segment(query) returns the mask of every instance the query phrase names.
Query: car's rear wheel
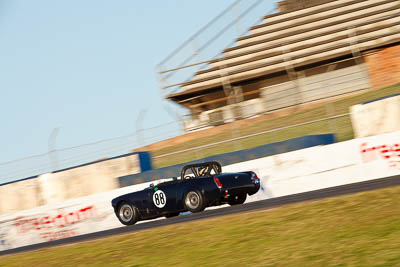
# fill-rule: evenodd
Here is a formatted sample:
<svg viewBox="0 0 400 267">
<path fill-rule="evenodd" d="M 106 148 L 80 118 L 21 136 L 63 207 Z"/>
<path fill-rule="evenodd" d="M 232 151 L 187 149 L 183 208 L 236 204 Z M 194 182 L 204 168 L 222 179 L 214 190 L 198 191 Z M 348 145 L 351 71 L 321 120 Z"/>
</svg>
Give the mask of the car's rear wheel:
<svg viewBox="0 0 400 267">
<path fill-rule="evenodd" d="M 243 194 L 235 195 L 230 197 L 228 201 L 229 206 L 230 205 L 234 205 L 243 204 L 245 201 L 247 197 L 247 194 L 245 193 Z"/>
<path fill-rule="evenodd" d="M 185 209 L 191 212 L 199 212 L 204 210 L 206 206 L 205 200 L 203 196 L 199 191 L 195 190 L 190 190 L 192 191 L 187 192 L 184 198 L 184 203 Z"/>
<path fill-rule="evenodd" d="M 118 206 L 117 212 L 116 213 L 119 220 L 122 224 L 127 225 L 131 225 L 135 224 L 138 220 L 139 218 L 137 209 L 132 204 L 132 203 L 124 201 L 125 202 L 121 202 Z"/>
</svg>

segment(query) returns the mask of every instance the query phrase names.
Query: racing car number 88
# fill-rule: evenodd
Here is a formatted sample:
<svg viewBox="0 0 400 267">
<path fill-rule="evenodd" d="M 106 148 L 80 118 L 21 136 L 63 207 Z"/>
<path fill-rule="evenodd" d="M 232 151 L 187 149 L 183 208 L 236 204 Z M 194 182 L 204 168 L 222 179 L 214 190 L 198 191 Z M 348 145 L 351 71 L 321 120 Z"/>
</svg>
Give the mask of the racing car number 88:
<svg viewBox="0 0 400 267">
<path fill-rule="evenodd" d="M 161 208 L 163 208 L 165 206 L 166 202 L 166 198 L 165 193 L 161 190 L 157 190 L 153 195 L 153 201 L 156 207 Z"/>
</svg>

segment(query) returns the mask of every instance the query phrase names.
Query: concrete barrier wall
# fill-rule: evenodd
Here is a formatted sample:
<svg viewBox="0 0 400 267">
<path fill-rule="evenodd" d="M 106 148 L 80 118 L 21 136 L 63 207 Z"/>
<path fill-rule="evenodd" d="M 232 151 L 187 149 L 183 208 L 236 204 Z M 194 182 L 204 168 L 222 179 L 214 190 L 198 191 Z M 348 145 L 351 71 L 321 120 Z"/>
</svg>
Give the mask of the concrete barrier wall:
<svg viewBox="0 0 400 267">
<path fill-rule="evenodd" d="M 0 251 L 22 246 L 54 240 L 94 232 L 120 227 L 121 225 L 114 215 L 110 202 L 112 198 L 130 191 L 141 190 L 148 186 L 148 184 L 142 184 L 93 195 L 64 201 L 13 213 L 0 216 Z"/>
<path fill-rule="evenodd" d="M 240 171 L 255 170 L 261 179 L 261 190 L 256 194 L 248 198 L 247 202 L 277 197 L 363 181 L 376 179 L 400 174 L 400 131 L 392 133 L 352 140 L 334 144 L 309 148 L 234 164 L 222 167 L 224 172 Z M 26 245 L 115 228 L 122 226 L 115 216 L 110 203 L 111 199 L 122 194 L 139 190 L 147 187 L 149 183 L 124 187 L 107 192 L 51 204 L 36 208 L 0 216 L 0 251 Z"/>
<path fill-rule="evenodd" d="M 38 179 L 34 178 L 18 182 L 19 183 L 13 183 L 2 186 L 0 186 L 0 214 L 3 214 L 20 210 L 30 209 L 44 204 L 41 197 L 41 190 Z"/>
<path fill-rule="evenodd" d="M 257 172 L 261 180 L 262 190 L 257 194 L 249 198 L 249 201 L 269 198 L 305 192 L 336 186 L 392 176 L 400 174 L 400 132 L 392 133 L 347 141 L 321 147 L 314 147 L 306 149 L 236 164 L 224 167 L 224 171 L 232 172 L 247 169 Z"/>
<path fill-rule="evenodd" d="M 379 100 L 356 105 L 351 107 L 351 119 L 355 136 L 357 138 L 387 133 L 400 130 L 400 95 L 389 97 Z"/>
<path fill-rule="evenodd" d="M 75 198 L 108 191 L 119 188 L 118 177 L 126 175 L 138 173 L 148 170 L 151 166 L 149 160 L 141 159 L 139 153 L 132 153 L 130 154 L 80 166 L 58 171 L 53 173 L 40 175 L 36 177 L 7 184 L 0 186 L 0 214 L 29 209 L 47 204 L 55 203 L 69 199 Z"/>
</svg>

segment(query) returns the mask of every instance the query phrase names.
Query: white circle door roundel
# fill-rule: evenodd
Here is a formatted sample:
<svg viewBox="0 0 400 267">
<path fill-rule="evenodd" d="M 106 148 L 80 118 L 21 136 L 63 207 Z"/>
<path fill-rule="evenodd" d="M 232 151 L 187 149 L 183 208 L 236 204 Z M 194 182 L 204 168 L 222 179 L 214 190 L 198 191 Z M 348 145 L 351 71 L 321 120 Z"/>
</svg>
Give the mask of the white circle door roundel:
<svg viewBox="0 0 400 267">
<path fill-rule="evenodd" d="M 157 208 L 163 208 L 165 206 L 166 202 L 166 197 L 165 193 L 161 190 L 157 190 L 153 195 L 153 202 Z"/>
</svg>

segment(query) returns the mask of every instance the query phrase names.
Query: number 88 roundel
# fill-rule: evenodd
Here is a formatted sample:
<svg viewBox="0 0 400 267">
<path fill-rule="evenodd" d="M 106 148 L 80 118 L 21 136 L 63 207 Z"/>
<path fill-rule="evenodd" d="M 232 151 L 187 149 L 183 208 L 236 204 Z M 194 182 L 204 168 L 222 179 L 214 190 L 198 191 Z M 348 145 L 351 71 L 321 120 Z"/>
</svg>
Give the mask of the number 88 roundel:
<svg viewBox="0 0 400 267">
<path fill-rule="evenodd" d="M 153 195 L 153 202 L 157 208 L 163 208 L 165 206 L 166 202 L 166 197 L 165 193 L 161 190 L 157 190 Z"/>
</svg>

